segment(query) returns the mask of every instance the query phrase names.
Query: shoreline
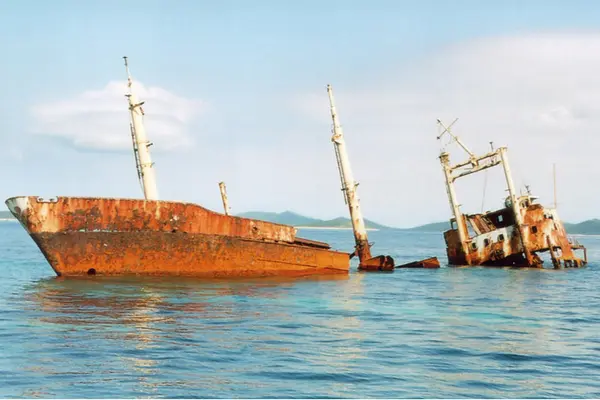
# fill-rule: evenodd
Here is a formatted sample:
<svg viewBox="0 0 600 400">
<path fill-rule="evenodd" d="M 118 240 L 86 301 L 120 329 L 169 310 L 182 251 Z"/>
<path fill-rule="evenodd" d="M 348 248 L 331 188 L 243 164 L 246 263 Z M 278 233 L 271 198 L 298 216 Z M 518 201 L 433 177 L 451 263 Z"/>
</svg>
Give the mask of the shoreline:
<svg viewBox="0 0 600 400">
<path fill-rule="evenodd" d="M 316 230 L 351 230 L 354 228 L 348 227 L 322 227 L 302 226 L 295 226 L 293 227 L 297 229 Z M 366 228 L 367 231 L 377 231 L 380 229 L 374 228 Z"/>
</svg>

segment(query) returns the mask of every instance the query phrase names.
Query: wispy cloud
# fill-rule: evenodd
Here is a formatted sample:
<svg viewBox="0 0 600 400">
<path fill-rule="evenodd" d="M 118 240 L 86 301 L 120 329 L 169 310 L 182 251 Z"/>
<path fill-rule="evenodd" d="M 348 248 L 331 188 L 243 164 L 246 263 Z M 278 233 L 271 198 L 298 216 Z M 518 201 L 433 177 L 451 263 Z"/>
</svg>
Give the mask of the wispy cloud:
<svg viewBox="0 0 600 400">
<path fill-rule="evenodd" d="M 103 89 L 87 91 L 68 99 L 64 99 L 34 106 L 31 111 L 34 118 L 33 132 L 66 140 L 75 147 L 83 149 L 108 150 L 128 150 L 132 147 L 129 131 L 129 115 L 125 95 L 127 86 L 121 82 L 110 82 Z M 150 140 L 156 143 L 158 151 L 170 151 L 184 148 L 193 143 L 188 130 L 191 123 L 205 108 L 204 102 L 179 96 L 159 87 L 148 87 L 136 81 L 134 88 L 140 99 L 146 102 L 144 106 L 146 127 Z"/>
<path fill-rule="evenodd" d="M 486 38 L 456 45 L 414 60 L 399 68 L 391 69 L 357 87 L 335 87 L 339 113 L 345 126 L 356 175 L 364 182 L 378 182 L 380 188 L 396 188 L 383 197 L 372 184 L 369 190 L 363 184 L 361 195 L 366 207 L 397 215 L 393 221 L 399 225 L 421 221 L 434 220 L 448 214 L 441 170 L 436 159 L 441 144 L 436 142 L 436 118 L 448 121 L 460 116 L 456 131 L 475 152 L 485 151 L 493 140 L 496 146 L 506 144 L 516 180 L 520 187 L 529 183 L 547 204 L 552 202 L 552 164 L 557 162 L 559 174 L 559 207 L 568 219 L 591 218 L 600 190 L 589 182 L 598 177 L 596 155 L 600 145 L 600 137 L 596 133 L 600 124 L 600 34 L 584 33 L 555 33 Z M 465 211 L 479 211 L 483 199 L 485 208 L 497 207 L 505 194 L 500 174 L 494 181 L 495 193 L 489 185 L 484 199 L 483 176 L 460 188 Z M 325 122 L 328 102 L 323 90 L 319 93 L 307 93 L 299 98 L 294 106 L 306 115 Z M 453 145 L 451 153 L 456 161 L 465 157 Z"/>
</svg>

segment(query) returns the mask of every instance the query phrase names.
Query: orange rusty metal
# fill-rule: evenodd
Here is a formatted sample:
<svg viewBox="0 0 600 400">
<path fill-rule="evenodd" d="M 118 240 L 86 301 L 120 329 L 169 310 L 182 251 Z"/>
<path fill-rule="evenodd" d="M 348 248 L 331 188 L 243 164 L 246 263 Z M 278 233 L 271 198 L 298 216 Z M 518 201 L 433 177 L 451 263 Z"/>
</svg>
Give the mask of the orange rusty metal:
<svg viewBox="0 0 600 400">
<path fill-rule="evenodd" d="M 381 256 L 372 257 L 368 259 L 361 261 L 359 265 L 358 269 L 362 271 L 393 271 L 395 267 L 393 258 L 391 256 L 387 256 L 379 255 Z"/>
<path fill-rule="evenodd" d="M 445 177 L 447 194 L 453 217 L 450 221 L 452 228 L 444 233 L 449 263 L 456 265 L 478 265 L 532 267 L 542 267 L 543 262 L 538 253 L 549 251 L 554 268 L 565 267 L 579 267 L 587 264 L 587 256 L 583 246 L 571 244 L 555 209 L 547 209 L 539 204 L 534 204 L 535 197 L 531 196 L 528 187 L 526 195 L 518 196 L 510 170 L 506 147 L 495 148 L 490 141 L 491 151 L 481 156 L 475 155 L 449 129 L 457 120 L 456 118 L 453 123 L 446 127 L 439 119 L 438 124 L 445 130 L 438 136 L 438 140 L 446 133 L 469 155 L 467 160 L 451 165 L 448 153 L 444 148 L 439 157 Z M 492 168 L 500 164 L 503 169 L 508 195 L 503 208 L 499 210 L 482 214 L 469 215 L 461 212 L 454 185 L 457 179 Z M 573 249 L 584 249 L 584 259 L 575 256 Z"/>
<path fill-rule="evenodd" d="M 397 266 L 395 267 L 398 268 L 440 268 L 440 264 L 438 259 L 436 258 L 438 257 L 431 257 L 426 259 L 405 264 Z"/>
<path fill-rule="evenodd" d="M 374 257 L 371 254 L 371 245 L 365 240 L 357 240 L 357 243 L 355 247 L 355 251 L 351 257 L 357 254 L 360 259 L 358 269 L 361 271 L 371 272 L 378 271 L 394 271 L 394 261 L 392 257 L 382 255 Z"/>
<path fill-rule="evenodd" d="M 357 254 L 360 261 L 358 267 L 359 271 L 370 272 L 388 272 L 393 271 L 397 268 L 439 268 L 440 266 L 438 259 L 435 256 L 424 260 L 416 261 L 402 265 L 396 266 L 393 257 L 386 255 L 382 255 L 374 257 L 370 253 L 371 244 L 365 241 L 361 241 L 357 243 L 353 256 Z"/>
<path fill-rule="evenodd" d="M 61 197 L 51 200 L 44 200 L 31 196 L 10 198 L 5 203 L 34 240 L 56 273 L 64 276 L 94 274 L 103 275 L 141 274 L 148 275 L 177 275 L 207 277 L 237 277 L 300 276 L 318 274 L 347 274 L 349 269 L 349 254 L 331 250 L 328 244 L 295 237 L 296 229 L 289 226 L 220 214 L 191 203 L 145 200 L 100 198 Z"/>
<path fill-rule="evenodd" d="M 531 196 L 527 195 L 518 197 L 518 202 L 523 218 L 521 229 L 517 229 L 513 209 L 509 207 L 483 214 L 467 215 L 463 214 L 461 223 L 472 232 L 467 242 L 468 254 L 463 252 L 458 233 L 458 229 L 450 229 L 444 233 L 449 263 L 455 265 L 513 266 L 518 267 L 543 267 L 543 262 L 537 253 L 550 252 L 554 268 L 565 267 L 580 267 L 587 264 L 587 255 L 584 247 L 578 244 L 570 242 L 564 227 L 555 210 L 545 208 L 540 204 L 534 204 Z M 574 250 L 584 250 L 584 255 L 583 259 L 576 256 Z M 525 249 L 532 255 L 532 260 L 527 260 Z M 453 218 L 452 223 L 457 224 Z"/>
</svg>

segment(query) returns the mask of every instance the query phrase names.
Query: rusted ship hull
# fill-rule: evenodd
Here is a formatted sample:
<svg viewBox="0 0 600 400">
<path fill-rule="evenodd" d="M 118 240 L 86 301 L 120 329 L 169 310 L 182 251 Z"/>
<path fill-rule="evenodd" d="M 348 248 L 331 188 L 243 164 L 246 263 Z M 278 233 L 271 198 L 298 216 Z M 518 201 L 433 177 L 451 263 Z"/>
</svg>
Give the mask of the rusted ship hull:
<svg viewBox="0 0 600 400">
<path fill-rule="evenodd" d="M 521 205 L 524 221 L 522 230 L 518 230 L 514 225 L 514 220 L 509 209 L 504 209 L 484 215 L 464 215 L 461 222 L 466 230 L 467 222 L 476 233 L 475 237 L 469 239 L 466 255 L 463 250 L 457 229 L 452 229 L 444 233 L 449 263 L 453 265 L 468 265 L 530 267 L 542 267 L 543 263 L 538 253 L 550 252 L 552 263 L 555 268 L 564 267 L 581 267 L 587 265 L 587 255 L 584 247 L 570 242 L 563 224 L 554 209 L 547 209 L 539 204 L 531 204 L 527 203 Z M 573 250 L 583 250 L 583 258 L 578 257 Z M 526 253 L 532 254 L 533 263 L 527 259 Z"/>
<path fill-rule="evenodd" d="M 349 269 L 349 254 L 330 250 L 329 244 L 297 238 L 293 227 L 215 213 L 197 205 L 187 203 L 122 199 L 63 197 L 48 201 L 32 197 L 15 197 L 7 200 L 6 204 L 34 240 L 56 273 L 62 276 L 93 275 L 174 275 L 219 278 L 281 276 L 300 276 L 322 274 L 347 274 Z"/>
</svg>

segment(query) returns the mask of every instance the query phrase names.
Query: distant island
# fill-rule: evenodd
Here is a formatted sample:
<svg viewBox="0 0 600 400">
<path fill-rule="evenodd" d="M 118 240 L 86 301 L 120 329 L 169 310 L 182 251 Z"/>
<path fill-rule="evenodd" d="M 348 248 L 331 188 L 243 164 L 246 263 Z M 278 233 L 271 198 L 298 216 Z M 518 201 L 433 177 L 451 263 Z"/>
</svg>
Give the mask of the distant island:
<svg viewBox="0 0 600 400">
<path fill-rule="evenodd" d="M 568 234 L 596 235 L 600 235 L 600 219 L 592 219 L 577 223 L 573 223 L 563 222 L 565 228 Z M 423 232 L 443 232 L 449 229 L 449 220 L 444 222 L 440 222 L 427 224 L 407 229 L 404 230 Z"/>
<path fill-rule="evenodd" d="M 257 219 L 302 228 L 313 228 L 348 229 L 352 228 L 351 222 L 349 218 L 342 217 L 326 220 L 308 217 L 289 211 L 279 213 L 269 212 L 252 211 L 238 214 L 237 216 L 254 219 Z M 400 230 L 405 231 L 441 233 L 449 229 L 449 221 L 431 223 L 409 228 L 396 228 L 377 223 L 365 218 L 365 224 L 367 229 L 385 230 Z M 563 222 L 568 234 L 596 235 L 600 235 L 600 219 L 591 219 L 578 223 L 573 223 Z M 8 211 L 0 211 L 0 220 L 15 220 L 15 217 Z"/>
<path fill-rule="evenodd" d="M 308 217 L 289 211 L 279 213 L 271 212 L 252 211 L 238 214 L 237 216 L 246 218 L 257 219 L 296 227 L 317 228 L 350 228 L 353 227 L 349 218 L 340 217 L 335 219 L 325 220 Z M 365 219 L 365 225 L 367 229 L 376 229 L 380 230 L 393 228 Z"/>
<path fill-rule="evenodd" d="M 317 228 L 352 228 L 350 219 L 343 217 L 327 220 L 318 219 L 304 216 L 290 211 L 286 211 L 281 213 L 269 212 L 260 212 L 248 212 L 237 214 L 241 217 L 256 219 L 298 227 Z M 365 219 L 365 224 L 368 229 L 372 229 L 385 230 L 390 229 L 406 231 L 440 233 L 448 230 L 450 226 L 449 221 L 438 222 L 426 224 L 410 228 L 396 228 L 384 225 Z M 563 222 L 568 234 L 577 234 L 600 235 L 600 219 L 592 219 L 577 223 L 571 223 Z"/>
</svg>

